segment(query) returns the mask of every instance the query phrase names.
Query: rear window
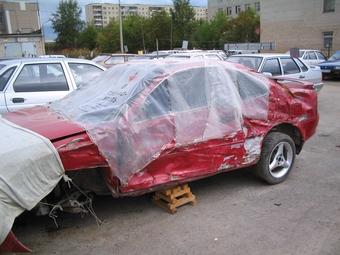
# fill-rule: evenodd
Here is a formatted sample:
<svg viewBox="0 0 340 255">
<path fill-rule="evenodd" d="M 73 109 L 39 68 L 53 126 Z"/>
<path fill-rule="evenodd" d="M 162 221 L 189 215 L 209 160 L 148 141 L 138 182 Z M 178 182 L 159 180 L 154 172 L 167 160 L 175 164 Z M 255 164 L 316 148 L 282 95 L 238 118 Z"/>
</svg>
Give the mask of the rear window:
<svg viewBox="0 0 340 255">
<path fill-rule="evenodd" d="M 250 56 L 234 56 L 230 57 L 226 60 L 228 61 L 236 63 L 239 63 L 244 65 L 255 70 L 258 70 L 261 63 L 262 63 L 263 59 L 262 57 Z"/>
</svg>

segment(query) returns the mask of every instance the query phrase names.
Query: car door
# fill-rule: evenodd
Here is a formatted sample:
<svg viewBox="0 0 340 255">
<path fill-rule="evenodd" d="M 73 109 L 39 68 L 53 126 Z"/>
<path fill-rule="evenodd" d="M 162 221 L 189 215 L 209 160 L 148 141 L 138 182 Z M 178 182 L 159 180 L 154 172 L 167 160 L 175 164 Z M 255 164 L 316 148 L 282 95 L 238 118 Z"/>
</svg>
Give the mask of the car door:
<svg viewBox="0 0 340 255">
<path fill-rule="evenodd" d="M 263 62 L 262 66 L 260 68 L 260 72 L 264 73 L 265 72 L 270 73 L 275 77 L 283 77 L 301 79 L 305 79 L 306 77 L 306 73 L 308 69 L 305 65 L 303 70 L 294 60 L 294 58 L 286 57 L 272 57 L 270 58 L 266 58 Z"/>
<path fill-rule="evenodd" d="M 316 65 L 319 61 L 315 52 L 316 51 L 310 50 L 308 50 L 308 52 L 307 50 L 303 56 L 303 60 L 306 64 L 311 65 Z"/>
<path fill-rule="evenodd" d="M 294 78 L 299 79 L 306 80 L 306 76 L 308 71 L 309 70 L 307 66 L 306 66 L 302 64 L 301 66 L 301 62 L 297 62 L 300 60 L 292 58 L 280 57 L 280 62 L 282 66 L 283 74 L 282 76 L 289 78 Z"/>
<path fill-rule="evenodd" d="M 220 170 L 231 169 L 244 160 L 245 150 L 244 145 L 244 134 L 241 127 L 241 121 L 236 113 L 235 106 L 236 96 L 224 82 L 223 79 L 215 82 L 218 78 L 223 78 L 213 70 L 206 72 L 203 67 L 196 69 L 192 72 L 182 71 L 174 73 L 160 84 L 144 99 L 135 101 L 140 103 L 135 115 L 127 114 L 122 120 L 132 119 L 129 128 L 125 130 L 120 128 L 128 125 L 119 125 L 121 134 L 125 145 L 119 144 L 123 146 L 134 147 L 138 154 L 131 153 L 131 149 L 125 148 L 120 149 L 121 157 L 125 160 L 120 164 L 128 164 L 133 161 L 138 161 L 137 157 L 144 157 L 143 163 L 152 163 L 146 167 L 149 174 L 155 173 L 163 175 L 163 181 L 168 182 L 172 178 L 187 178 L 212 173 Z M 128 145 L 128 141 L 138 145 L 138 150 L 136 146 Z"/>
<path fill-rule="evenodd" d="M 60 99 L 74 89 L 70 81 L 70 77 L 65 76 L 65 68 L 61 62 L 52 62 L 44 63 L 38 62 L 40 63 L 29 63 L 21 65 L 16 76 L 11 80 L 11 84 L 7 88 L 5 92 L 5 99 L 8 111 L 12 111 L 31 106 L 43 104 Z"/>
</svg>

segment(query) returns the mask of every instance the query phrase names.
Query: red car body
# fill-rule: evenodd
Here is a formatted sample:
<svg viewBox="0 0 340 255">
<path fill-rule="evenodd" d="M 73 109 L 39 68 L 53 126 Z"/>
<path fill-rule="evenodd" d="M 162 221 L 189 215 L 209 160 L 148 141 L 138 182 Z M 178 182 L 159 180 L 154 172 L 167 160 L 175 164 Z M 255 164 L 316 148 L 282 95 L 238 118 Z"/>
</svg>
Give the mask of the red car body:
<svg viewBox="0 0 340 255">
<path fill-rule="evenodd" d="M 225 62 L 164 60 L 150 63 L 126 63 L 119 67 L 112 67 L 92 83 L 106 82 L 109 86 L 110 81 L 116 79 L 115 90 L 100 98 L 113 104 L 117 103 L 121 106 L 112 108 L 110 104 L 104 106 L 105 118 L 93 103 L 91 111 L 86 104 L 90 99 L 82 99 L 81 107 L 83 115 L 76 111 L 74 106 L 81 93 L 88 96 L 92 92 L 84 93 L 87 89 L 96 85 L 90 85 L 49 106 L 39 106 L 10 113 L 3 116 L 7 120 L 41 135 L 49 139 L 58 152 L 66 173 L 80 189 L 102 194 L 111 193 L 113 197 L 135 196 L 214 175 L 223 172 L 254 165 L 259 162 L 265 137 L 274 132 L 286 134 L 294 143 L 294 154 L 300 152 L 305 141 L 315 133 L 319 118 L 317 110 L 317 95 L 313 89 L 313 84 L 304 81 L 290 80 L 283 82 L 268 78 L 241 65 Z M 206 90 L 207 97 L 200 99 L 204 86 L 191 92 L 184 106 L 180 101 L 180 95 L 187 94 L 192 82 L 197 85 L 199 82 L 212 84 Z M 10 234 L 2 246 L 2 251 L 14 251 L 7 243 L 15 243 L 16 238 Z M 170 98 L 171 106 L 169 111 L 167 102 L 159 103 L 162 99 L 162 91 L 156 91 L 166 82 L 164 93 Z M 177 85 L 171 85 L 172 82 L 189 87 L 179 93 Z M 235 103 L 218 102 L 229 94 L 228 102 L 235 100 Z M 128 80 L 124 82 L 117 76 L 118 72 L 122 78 L 127 73 Z M 123 91 L 131 83 L 135 83 L 134 89 Z M 253 81 L 260 87 L 252 92 Z M 188 99 L 194 107 L 187 109 Z M 230 86 L 230 91 L 223 91 L 224 86 Z M 149 70 L 156 70 L 151 79 Z M 146 112 L 146 108 L 154 110 L 153 114 Z M 130 70 L 122 74 L 121 67 Z M 171 97 L 172 89 L 176 94 L 176 98 Z M 110 116 L 107 112 L 115 112 L 114 116 Z M 90 122 L 94 117 L 96 124 Z M 93 91 L 91 97 L 97 97 Z M 96 114 L 88 115 L 93 110 Z M 234 92 L 235 98 L 230 97 Z M 205 102 L 200 105 L 196 102 Z M 139 80 L 139 75 L 144 77 Z"/>
</svg>

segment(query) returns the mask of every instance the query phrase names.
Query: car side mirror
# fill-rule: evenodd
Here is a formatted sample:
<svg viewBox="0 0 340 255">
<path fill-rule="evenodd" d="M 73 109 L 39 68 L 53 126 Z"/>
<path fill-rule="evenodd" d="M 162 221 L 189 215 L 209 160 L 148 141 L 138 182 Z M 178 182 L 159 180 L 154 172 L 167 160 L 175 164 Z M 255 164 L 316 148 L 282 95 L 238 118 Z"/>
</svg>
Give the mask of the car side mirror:
<svg viewBox="0 0 340 255">
<path fill-rule="evenodd" d="M 273 76 L 272 73 L 268 72 L 263 72 L 263 74 L 267 77 L 272 77 Z"/>
</svg>

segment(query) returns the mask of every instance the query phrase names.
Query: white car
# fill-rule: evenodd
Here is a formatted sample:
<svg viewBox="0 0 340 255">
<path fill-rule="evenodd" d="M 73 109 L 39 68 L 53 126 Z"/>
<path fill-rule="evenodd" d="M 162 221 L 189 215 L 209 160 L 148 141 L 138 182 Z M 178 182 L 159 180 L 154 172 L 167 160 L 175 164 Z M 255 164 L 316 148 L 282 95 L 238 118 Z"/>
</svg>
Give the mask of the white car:
<svg viewBox="0 0 340 255">
<path fill-rule="evenodd" d="M 223 60 L 223 58 L 217 53 L 216 52 L 212 53 L 202 51 L 198 51 L 196 52 L 192 52 L 180 53 L 172 54 L 166 57 L 167 59 L 169 58 L 173 58 L 180 59 L 178 58 L 187 59 L 208 59 Z"/>
<path fill-rule="evenodd" d="M 91 61 L 82 59 L 62 58 L 17 58 L 19 59 L 6 60 L 0 61 L 0 114 L 2 114 L 23 108 L 46 103 L 60 99 L 86 82 L 105 70 L 105 68 Z"/>
<path fill-rule="evenodd" d="M 319 93 L 323 86 L 321 69 L 317 66 L 310 66 L 306 64 L 298 58 L 293 58 L 286 54 L 264 53 L 260 53 L 258 54 L 247 54 L 233 55 L 229 57 L 226 61 L 239 63 L 271 77 L 272 76 L 278 78 L 282 77 L 289 78 L 295 78 L 309 81 L 314 84 L 314 89 Z"/>
<path fill-rule="evenodd" d="M 306 64 L 311 65 L 315 65 L 322 62 L 327 60 L 327 59 L 322 52 L 318 50 L 308 49 L 299 49 L 299 56 Z M 290 55 L 290 51 L 289 51 L 285 53 Z"/>
</svg>

